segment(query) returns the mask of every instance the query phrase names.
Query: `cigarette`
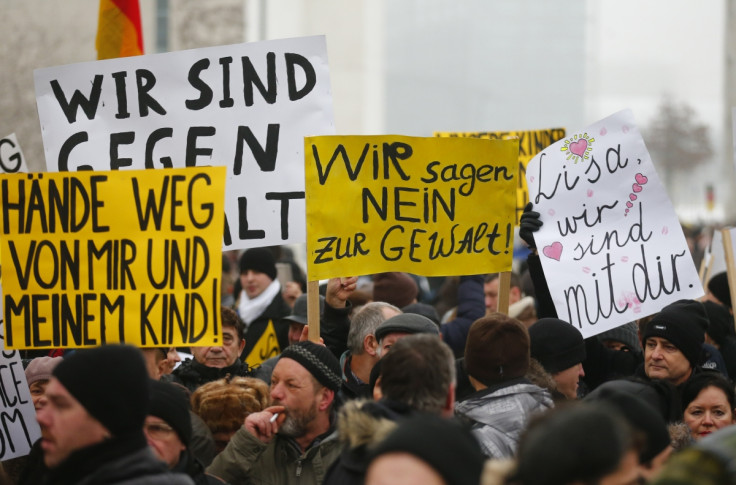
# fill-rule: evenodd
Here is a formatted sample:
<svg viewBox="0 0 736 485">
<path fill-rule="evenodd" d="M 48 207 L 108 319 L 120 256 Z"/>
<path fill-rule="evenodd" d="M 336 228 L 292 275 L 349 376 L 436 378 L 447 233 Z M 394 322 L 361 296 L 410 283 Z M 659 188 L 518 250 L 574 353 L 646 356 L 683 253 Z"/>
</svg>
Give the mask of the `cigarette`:
<svg viewBox="0 0 736 485">
<path fill-rule="evenodd" d="M 274 423 L 277 419 L 279 415 L 279 413 L 275 413 L 270 419 L 270 423 Z"/>
</svg>

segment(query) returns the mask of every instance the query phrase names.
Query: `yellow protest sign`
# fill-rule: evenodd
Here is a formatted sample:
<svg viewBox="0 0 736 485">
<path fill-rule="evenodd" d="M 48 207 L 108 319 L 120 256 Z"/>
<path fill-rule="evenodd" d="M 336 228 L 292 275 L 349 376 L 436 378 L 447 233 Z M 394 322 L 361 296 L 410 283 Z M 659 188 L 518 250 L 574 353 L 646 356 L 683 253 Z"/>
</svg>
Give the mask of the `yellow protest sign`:
<svg viewBox="0 0 736 485">
<path fill-rule="evenodd" d="M 198 167 L 183 169 L 98 172 L 14 174 L 0 176 L 0 252 L 3 262 L 3 298 L 6 348 L 75 348 L 122 342 L 140 346 L 216 345 L 220 340 L 220 287 L 226 167 Z"/>
<path fill-rule="evenodd" d="M 552 128 L 539 130 L 498 132 L 435 132 L 434 135 L 438 137 L 463 137 L 487 139 L 511 139 L 518 138 L 519 142 L 518 169 L 516 204 L 516 222 L 518 223 L 524 208 L 529 201 L 527 184 L 525 175 L 527 166 L 530 160 L 544 149 L 565 137 L 565 128 Z"/>
<path fill-rule="evenodd" d="M 308 277 L 312 280 L 341 276 L 392 271 L 402 271 L 431 276 L 473 274 L 511 270 L 515 191 L 517 184 L 518 141 L 514 140 L 489 140 L 465 138 L 423 138 L 400 136 L 323 136 L 305 138 Z"/>
</svg>

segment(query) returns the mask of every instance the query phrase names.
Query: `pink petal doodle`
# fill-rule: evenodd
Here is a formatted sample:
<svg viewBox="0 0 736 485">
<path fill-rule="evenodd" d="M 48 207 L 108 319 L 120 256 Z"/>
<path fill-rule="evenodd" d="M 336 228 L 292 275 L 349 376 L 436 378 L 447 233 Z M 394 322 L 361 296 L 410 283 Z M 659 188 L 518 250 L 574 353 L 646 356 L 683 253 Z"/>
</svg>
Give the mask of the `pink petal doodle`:
<svg viewBox="0 0 736 485">
<path fill-rule="evenodd" d="M 668 228 L 667 226 L 663 226 L 661 233 L 665 235 L 668 234 Z"/>
<path fill-rule="evenodd" d="M 535 178 L 534 176 L 530 176 L 530 178 L 529 178 L 531 182 L 534 182 Z"/>
<path fill-rule="evenodd" d="M 635 176 L 635 179 L 638 184 L 643 185 L 647 183 L 648 182 L 648 178 L 642 174 L 641 173 L 637 173 Z"/>
<path fill-rule="evenodd" d="M 592 197 L 594 192 L 593 191 L 592 189 L 588 189 L 587 191 L 587 195 L 588 197 Z"/>
<path fill-rule="evenodd" d="M 574 154 L 582 158 L 586 152 L 588 145 L 588 141 L 583 138 L 575 142 L 569 144 L 569 151 Z"/>
<path fill-rule="evenodd" d="M 633 207 L 633 203 L 631 201 L 627 201 L 626 203 L 626 207 L 628 208 L 632 208 Z"/>
<path fill-rule="evenodd" d="M 601 136 L 605 136 L 607 134 L 607 130 L 604 126 L 603 128 L 601 128 L 600 132 L 599 132 Z"/>
<path fill-rule="evenodd" d="M 543 248 L 543 254 L 547 257 L 559 261 L 560 259 L 563 248 L 562 244 L 559 242 L 555 242 L 550 245 Z"/>
<path fill-rule="evenodd" d="M 626 256 L 622 256 L 621 259 L 622 262 L 628 262 L 628 257 Z"/>
<path fill-rule="evenodd" d="M 628 133 L 629 129 L 630 128 L 626 125 L 623 125 L 622 128 L 622 132 L 624 133 Z"/>
<path fill-rule="evenodd" d="M 632 190 L 637 193 L 642 191 L 642 186 L 636 183 L 632 185 Z"/>
<path fill-rule="evenodd" d="M 584 267 L 583 266 L 582 271 L 587 274 L 588 273 L 590 273 L 590 268 L 588 267 Z"/>
<path fill-rule="evenodd" d="M 625 216 L 627 216 L 629 212 L 629 209 L 626 209 L 625 212 Z"/>
<path fill-rule="evenodd" d="M 555 214 L 555 213 L 554 209 L 550 209 L 549 208 L 548 213 L 550 216 L 554 216 Z"/>
<path fill-rule="evenodd" d="M 630 194 L 629 197 L 631 201 L 633 201 L 637 199 L 637 196 L 634 194 Z"/>
</svg>

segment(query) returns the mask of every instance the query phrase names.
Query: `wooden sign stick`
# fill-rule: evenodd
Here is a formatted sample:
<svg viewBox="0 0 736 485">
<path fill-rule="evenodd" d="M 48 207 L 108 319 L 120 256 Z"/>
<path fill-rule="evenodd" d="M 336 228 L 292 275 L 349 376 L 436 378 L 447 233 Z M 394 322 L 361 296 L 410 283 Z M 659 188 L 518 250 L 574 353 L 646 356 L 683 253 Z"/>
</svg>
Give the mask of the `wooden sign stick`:
<svg viewBox="0 0 736 485">
<path fill-rule="evenodd" d="M 498 304 L 497 311 L 506 315 L 508 315 L 509 307 L 509 298 L 511 279 L 511 272 L 500 272 L 499 275 Z"/>
<path fill-rule="evenodd" d="M 733 240 L 731 236 L 731 229 L 726 228 L 721 230 L 722 235 L 727 269 L 727 275 L 732 302 L 736 301 L 736 262 L 734 258 L 734 253 Z"/>
<path fill-rule="evenodd" d="M 307 286 L 308 323 L 308 340 L 319 344 L 320 334 L 320 326 L 319 281 L 308 281 Z"/>
</svg>

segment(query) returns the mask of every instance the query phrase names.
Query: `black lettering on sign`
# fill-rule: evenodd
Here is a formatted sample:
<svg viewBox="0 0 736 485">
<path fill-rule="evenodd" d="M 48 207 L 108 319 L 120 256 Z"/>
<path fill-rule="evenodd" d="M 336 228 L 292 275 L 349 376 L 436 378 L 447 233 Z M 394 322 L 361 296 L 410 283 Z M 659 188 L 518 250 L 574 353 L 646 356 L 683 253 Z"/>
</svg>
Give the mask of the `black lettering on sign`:
<svg viewBox="0 0 736 485">
<path fill-rule="evenodd" d="M 0 140 L 0 167 L 4 172 L 9 173 L 14 173 L 18 172 L 21 166 L 21 156 L 19 151 L 14 152 L 6 159 L 2 157 L 2 153 L 3 145 L 10 145 L 11 150 L 16 148 L 16 146 L 11 139 L 5 138 Z M 5 162 L 14 162 L 14 165 L 13 165 Z"/>
<path fill-rule="evenodd" d="M 30 447 L 32 444 L 28 428 L 21 413 L 20 409 L 11 410 L 5 409 L 0 412 L 0 423 L 2 426 L 2 433 L 0 433 L 0 460 L 4 457 L 9 450 L 12 454 L 16 449 L 16 444 L 13 440 L 12 430 L 22 430 L 26 445 Z"/>
<path fill-rule="evenodd" d="M 313 144 L 312 151 L 318 172 L 318 178 L 320 185 L 325 185 L 336 158 L 341 157 L 350 180 L 355 181 L 360 173 L 369 151 L 371 153 L 372 165 L 372 178 L 377 181 L 380 177 L 389 180 L 392 166 L 398 176 L 405 181 L 410 179 L 401 166 L 400 161 L 408 160 L 414 152 L 410 145 L 400 142 L 389 143 L 383 142 L 380 151 L 378 145 L 365 144 L 354 167 L 344 145 L 338 144 L 327 164 L 323 167 L 317 146 Z"/>
<path fill-rule="evenodd" d="M 277 200 L 281 201 L 281 209 L 280 213 L 281 219 L 281 236 L 282 240 L 288 239 L 289 233 L 288 225 L 289 221 L 289 200 L 305 199 L 305 192 L 301 191 L 297 192 L 268 192 L 265 196 L 266 200 Z"/>
<path fill-rule="evenodd" d="M 250 151 L 262 172 L 271 172 L 275 170 L 275 165 L 278 153 L 278 145 L 280 128 L 280 124 L 268 124 L 265 149 L 257 140 L 248 126 L 239 126 L 238 129 L 235 156 L 233 166 L 233 173 L 240 176 L 242 169 L 243 147 L 244 140 L 249 147 Z"/>
<path fill-rule="evenodd" d="M 70 100 L 67 100 L 66 96 L 57 80 L 51 80 L 50 84 L 54 95 L 69 124 L 73 124 L 76 120 L 79 108 L 81 108 L 88 119 L 92 120 L 95 118 L 100 98 L 103 79 L 103 75 L 99 74 L 94 76 L 89 96 L 87 97 L 78 90 L 75 90 Z"/>
<path fill-rule="evenodd" d="M 241 59 L 243 72 L 243 93 L 245 105 L 250 108 L 254 103 L 254 95 L 253 86 L 255 85 L 263 99 L 269 104 L 275 104 L 277 95 L 277 85 L 275 61 L 275 53 L 269 52 L 266 56 L 266 62 L 267 88 L 256 71 L 249 57 L 244 55 Z"/>
</svg>

